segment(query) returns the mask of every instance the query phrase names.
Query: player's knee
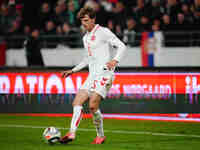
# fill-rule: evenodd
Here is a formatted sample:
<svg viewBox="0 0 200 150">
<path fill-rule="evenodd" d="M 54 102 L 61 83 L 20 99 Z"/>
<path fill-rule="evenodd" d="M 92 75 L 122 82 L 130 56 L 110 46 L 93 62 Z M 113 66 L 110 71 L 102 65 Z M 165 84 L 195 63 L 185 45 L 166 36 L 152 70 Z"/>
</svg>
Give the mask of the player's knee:
<svg viewBox="0 0 200 150">
<path fill-rule="evenodd" d="M 82 105 L 82 103 L 80 99 L 75 98 L 72 104 L 73 107 L 77 105 Z"/>
<path fill-rule="evenodd" d="M 76 104 L 74 101 L 72 104 L 73 107 L 77 105 Z"/>
<path fill-rule="evenodd" d="M 77 105 L 83 105 L 79 102 L 74 100 L 72 104 L 73 107 Z"/>
</svg>

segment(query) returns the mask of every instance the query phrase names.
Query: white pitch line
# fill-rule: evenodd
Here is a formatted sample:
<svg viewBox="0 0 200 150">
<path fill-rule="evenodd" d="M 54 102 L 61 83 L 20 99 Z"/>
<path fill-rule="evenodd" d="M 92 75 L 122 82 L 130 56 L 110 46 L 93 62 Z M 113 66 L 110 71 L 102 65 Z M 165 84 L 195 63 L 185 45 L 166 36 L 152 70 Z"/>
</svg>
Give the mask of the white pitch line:
<svg viewBox="0 0 200 150">
<path fill-rule="evenodd" d="M 108 133 L 123 134 L 135 134 L 146 135 L 159 136 L 163 136 L 180 137 L 185 137 L 200 138 L 200 135 L 183 134 L 178 134 L 164 133 L 148 132 L 136 131 L 132 131 L 116 130 L 105 130 L 103 131 Z M 2 128 L 6 127 L 11 128 L 26 128 L 39 129 L 43 129 L 48 127 L 46 126 L 39 126 L 23 125 L 17 125 L 5 124 L 1 124 L 0 127 Z M 96 132 L 96 130 L 95 129 L 80 128 L 77 130 L 81 131 L 90 132 Z M 70 128 L 56 127 L 61 130 L 66 130 Z"/>
</svg>

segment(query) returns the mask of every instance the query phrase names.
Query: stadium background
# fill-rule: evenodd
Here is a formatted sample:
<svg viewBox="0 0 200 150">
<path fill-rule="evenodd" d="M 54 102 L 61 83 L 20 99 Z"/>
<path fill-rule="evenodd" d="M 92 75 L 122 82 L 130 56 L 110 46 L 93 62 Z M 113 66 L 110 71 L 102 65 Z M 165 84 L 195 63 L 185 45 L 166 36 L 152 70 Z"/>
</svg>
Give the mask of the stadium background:
<svg viewBox="0 0 200 150">
<path fill-rule="evenodd" d="M 45 150 L 50 149 L 59 150 L 63 149 L 98 150 L 102 149 L 109 150 L 150 150 L 189 150 L 199 149 L 200 129 L 199 131 L 200 113 L 199 105 L 200 101 L 200 46 L 200 0 L 0 0 L 0 144 L 1 150 L 20 150 L 24 149 L 37 150 Z M 88 68 L 65 79 L 61 78 L 61 71 L 71 68 L 82 60 L 83 46 L 81 39 L 85 32 L 76 18 L 77 13 L 85 4 L 94 8 L 97 13 L 97 23 L 111 29 L 127 46 L 127 52 L 125 57 L 116 69 L 116 79 L 107 97 L 100 106 L 104 116 L 104 128 L 107 139 L 104 145 L 93 145 L 89 144 L 95 135 L 95 131 L 91 119 L 84 119 L 91 117 L 89 113 L 88 104 L 84 105 L 84 116 L 77 133 L 77 139 L 72 144 L 64 145 L 58 144 L 51 146 L 42 141 L 42 133 L 45 127 L 56 126 L 64 135 L 69 127 L 72 114 L 72 108 L 71 104 L 78 89 L 87 76 Z"/>
<path fill-rule="evenodd" d="M 32 1 L 18 0 L 1 0 L 0 23 L 0 66 L 0 113 L 72 113 L 71 103 L 80 83 L 84 81 L 87 71 L 87 69 L 81 73 L 71 77 L 65 86 L 64 79 L 60 78 L 59 72 L 65 69 L 70 68 L 78 63 L 82 57 L 83 47 L 81 39 L 84 33 L 84 29 L 80 26 L 80 22 L 76 18 L 78 10 L 85 5 L 89 5 L 95 9 L 97 13 L 97 23 L 101 25 L 109 27 L 127 46 L 127 52 L 124 60 L 122 61 L 117 69 L 118 74 L 116 82 L 107 99 L 103 102 L 102 107 L 103 113 L 119 113 L 124 114 L 129 113 L 134 116 L 134 113 L 164 113 L 164 116 L 188 119 L 194 118 L 199 118 L 199 115 L 193 113 L 199 113 L 199 93 L 200 87 L 199 83 L 200 73 L 199 67 L 200 61 L 200 53 L 199 49 L 200 41 L 200 0 L 138 0 L 136 1 L 124 0 L 57 0 L 59 1 L 49 0 L 42 1 L 36 0 Z M 49 90 L 39 86 L 45 86 L 49 76 L 53 76 L 49 83 L 51 86 Z M 126 74 L 129 74 L 128 78 L 133 80 L 126 81 Z M 63 86 L 64 90 L 59 91 L 60 86 Z M 117 89 L 118 87 L 128 90 Z"/>
</svg>

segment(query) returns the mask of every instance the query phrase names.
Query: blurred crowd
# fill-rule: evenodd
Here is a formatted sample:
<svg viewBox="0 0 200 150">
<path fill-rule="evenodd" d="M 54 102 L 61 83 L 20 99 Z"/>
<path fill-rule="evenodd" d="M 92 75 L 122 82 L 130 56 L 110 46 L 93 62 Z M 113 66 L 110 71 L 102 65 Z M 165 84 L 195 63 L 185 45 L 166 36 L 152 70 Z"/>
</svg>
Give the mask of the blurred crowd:
<svg viewBox="0 0 200 150">
<path fill-rule="evenodd" d="M 89 6 L 95 9 L 97 13 L 96 23 L 109 28 L 118 35 L 118 37 L 125 40 L 124 34 L 148 31 L 185 31 L 200 31 L 199 24 L 200 26 L 200 0 L 43 0 L 41 1 L 33 0 L 33 2 L 26 0 L 4 0 L 1 2 L 0 17 L 0 34 L 5 36 L 22 35 L 30 35 L 34 30 L 38 31 L 40 35 L 45 35 L 52 36 L 50 35 L 67 36 L 77 33 L 79 38 L 84 31 L 81 26 L 80 22 L 77 18 L 77 14 L 81 7 Z M 30 5 L 34 3 L 35 7 Z M 71 40 L 65 38 L 70 42 Z"/>
</svg>

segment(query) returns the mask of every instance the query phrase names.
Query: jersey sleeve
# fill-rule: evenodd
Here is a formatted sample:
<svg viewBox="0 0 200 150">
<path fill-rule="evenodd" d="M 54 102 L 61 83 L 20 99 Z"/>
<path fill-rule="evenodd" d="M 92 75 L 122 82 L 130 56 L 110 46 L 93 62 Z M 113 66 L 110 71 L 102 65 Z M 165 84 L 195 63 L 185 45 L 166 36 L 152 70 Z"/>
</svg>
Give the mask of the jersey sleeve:
<svg viewBox="0 0 200 150">
<path fill-rule="evenodd" d="M 81 60 L 81 63 L 80 63 L 73 68 L 72 71 L 74 72 L 78 72 L 79 71 L 88 65 L 87 58 L 84 58 L 82 62 Z"/>
<path fill-rule="evenodd" d="M 104 28 L 102 34 L 102 36 L 106 43 L 107 41 L 109 45 L 114 48 L 117 49 L 117 52 L 113 59 L 118 61 L 119 63 L 120 61 L 124 55 L 126 48 L 125 44 L 113 33 L 107 28 Z"/>
<path fill-rule="evenodd" d="M 78 72 L 79 71 L 88 65 L 88 58 L 86 55 L 81 62 L 72 69 L 73 72 Z"/>
</svg>

